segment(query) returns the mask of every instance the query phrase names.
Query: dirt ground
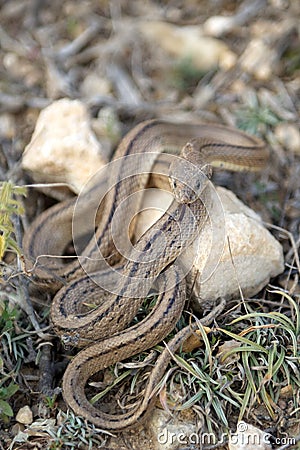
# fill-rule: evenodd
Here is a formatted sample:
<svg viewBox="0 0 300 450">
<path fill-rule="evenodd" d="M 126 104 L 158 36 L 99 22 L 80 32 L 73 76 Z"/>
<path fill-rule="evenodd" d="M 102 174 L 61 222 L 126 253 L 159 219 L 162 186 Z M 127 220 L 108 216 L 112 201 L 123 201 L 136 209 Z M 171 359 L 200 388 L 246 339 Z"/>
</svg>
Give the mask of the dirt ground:
<svg viewBox="0 0 300 450">
<path fill-rule="evenodd" d="M 173 409 L 174 423 L 195 422 L 195 428 L 218 436 L 235 430 L 242 408 L 244 421 L 272 435 L 272 448 L 300 448 L 300 368 L 299 364 L 300 318 L 299 254 L 300 240 L 300 133 L 299 129 L 300 91 L 300 2 L 296 0 L 191 0 L 187 1 L 123 0 L 48 1 L 44 0 L 0 1 L 0 181 L 11 181 L 14 187 L 32 183 L 32 178 L 21 166 L 22 154 L 31 137 L 40 111 L 60 98 L 80 99 L 100 126 L 93 130 L 110 155 L 122 136 L 136 124 L 151 117 L 186 122 L 197 120 L 231 125 L 257 135 L 267 143 L 270 150 L 270 159 L 267 169 L 261 175 L 217 174 L 214 181 L 236 192 L 242 201 L 259 213 L 283 248 L 286 269 L 252 299 L 235 298 L 226 304 L 225 312 L 209 325 L 216 331 L 208 334 L 209 346 L 184 355 L 191 369 L 196 364 L 204 371 L 193 377 L 187 368 L 173 361 L 168 369 L 172 375 L 161 391 L 157 406 Z M 49 325 L 50 293 L 44 290 L 33 291 L 28 275 L 23 271 L 21 250 L 18 257 L 8 249 L 2 260 L 3 270 L 0 283 L 0 449 L 31 449 L 104 448 L 109 449 L 160 448 L 152 428 L 147 426 L 112 437 L 66 411 L 60 390 L 62 375 L 69 357 L 75 353 L 64 348 Z M 12 216 L 12 238 L 21 248 L 24 229 L 44 210 L 58 201 L 39 189 L 29 189 L 26 197 L 17 197 L 21 210 Z M 268 351 L 267 362 L 250 351 L 241 353 L 229 369 L 219 356 L 220 345 L 247 336 L 248 342 L 239 341 L 239 345 L 262 344 Z M 141 364 L 142 359 L 135 358 L 135 369 L 122 366 L 106 371 L 103 378 L 95 382 L 96 386 L 108 384 L 128 370 L 137 378 L 136 386 L 142 393 L 144 381 Z M 134 401 L 129 378 L 124 384 L 113 389 L 105 404 L 117 397 L 118 406 L 125 400 Z M 226 380 L 222 396 L 214 387 L 219 381 L 216 374 Z M 190 407 L 178 415 L 175 406 L 180 402 L 190 402 Z M 171 448 L 201 448 L 200 444 L 188 442 Z M 227 443 L 203 444 L 203 448 L 228 448 Z M 268 323 L 257 317 L 262 313 L 274 314 Z M 207 385 L 209 394 L 190 400 Z M 209 372 L 208 353 L 213 359 L 213 374 Z M 16 415 L 24 405 L 23 419 Z M 188 323 L 187 315 L 177 329 Z M 6 233 L 0 222 L 0 237 Z M 3 198 L 0 202 L 1 215 L 4 207 Z M 204 385 L 200 380 L 204 373 L 206 378 Z M 231 324 L 239 316 L 240 323 Z"/>
</svg>

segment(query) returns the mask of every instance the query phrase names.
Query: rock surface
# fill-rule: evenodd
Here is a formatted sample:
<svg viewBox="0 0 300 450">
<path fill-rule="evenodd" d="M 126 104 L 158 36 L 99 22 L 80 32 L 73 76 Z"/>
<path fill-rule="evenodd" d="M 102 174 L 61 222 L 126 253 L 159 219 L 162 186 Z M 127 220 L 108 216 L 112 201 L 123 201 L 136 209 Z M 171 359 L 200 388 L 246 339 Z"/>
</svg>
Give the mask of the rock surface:
<svg viewBox="0 0 300 450">
<path fill-rule="evenodd" d="M 33 415 L 32 411 L 28 405 L 24 406 L 25 407 L 20 408 L 16 416 L 17 423 L 18 422 L 22 424 L 27 425 L 28 425 L 32 423 L 33 419 Z"/>
<path fill-rule="evenodd" d="M 213 213 L 214 221 L 215 244 L 211 252 L 212 242 L 212 233 L 211 222 L 207 221 L 202 230 L 200 237 L 186 252 L 184 259 L 186 267 L 192 266 L 192 280 L 194 284 L 194 293 L 200 304 L 212 302 L 218 298 L 223 297 L 227 299 L 240 296 L 240 289 L 244 296 L 252 296 L 259 292 L 269 281 L 273 277 L 282 272 L 284 268 L 283 252 L 280 244 L 263 225 L 259 216 L 246 206 L 231 192 L 219 186 L 216 190 L 222 202 L 224 213 L 220 218 Z M 143 206 L 146 210 L 138 222 L 137 227 L 137 235 L 140 236 L 167 208 L 172 198 L 170 194 L 163 192 L 161 196 L 158 192 L 150 191 Z M 156 200 L 159 210 L 147 209 L 148 207 L 153 208 L 153 196 L 156 195 Z"/>
<path fill-rule="evenodd" d="M 23 168 L 31 173 L 36 182 L 63 182 L 68 183 L 74 192 L 78 193 L 84 184 L 95 171 L 103 166 L 106 162 L 105 158 L 101 152 L 101 147 L 91 128 L 90 118 L 86 108 L 83 103 L 77 100 L 62 99 L 52 103 L 41 112 L 37 121 L 35 129 L 30 142 L 25 149 L 22 162 Z"/>
<path fill-rule="evenodd" d="M 172 417 L 161 409 L 155 408 L 153 411 L 149 425 L 150 431 L 153 437 L 152 440 L 155 450 L 178 450 L 184 448 L 189 448 L 197 445 L 200 443 L 195 420 L 190 411 L 187 410 L 179 414 L 179 417 Z M 178 411 L 175 415 L 178 416 Z"/>
<path fill-rule="evenodd" d="M 242 421 L 237 424 L 237 429 L 236 433 L 231 434 L 229 438 L 229 445 L 228 443 L 229 450 L 271 450 L 272 447 L 270 443 L 270 435 L 251 425 Z"/>
</svg>

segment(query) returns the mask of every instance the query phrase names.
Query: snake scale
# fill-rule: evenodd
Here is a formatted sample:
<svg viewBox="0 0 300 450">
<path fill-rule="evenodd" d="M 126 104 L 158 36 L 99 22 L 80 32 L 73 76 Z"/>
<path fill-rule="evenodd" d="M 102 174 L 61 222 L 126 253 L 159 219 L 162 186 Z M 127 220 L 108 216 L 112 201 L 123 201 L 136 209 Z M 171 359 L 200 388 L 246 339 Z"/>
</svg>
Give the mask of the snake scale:
<svg viewBox="0 0 300 450">
<path fill-rule="evenodd" d="M 160 120 L 150 120 L 141 123 L 135 127 L 122 139 L 114 156 L 115 165 L 112 171 L 104 171 L 101 176 L 82 196 L 81 211 L 83 220 L 79 220 L 79 233 L 86 234 L 84 216 L 104 197 L 95 214 L 96 231 L 78 258 L 67 264 L 62 264 L 60 259 L 44 255 L 62 255 L 65 247 L 72 237 L 72 224 L 75 201 L 70 199 L 47 210 L 36 219 L 25 233 L 23 247 L 33 280 L 57 291 L 51 307 L 51 318 L 54 329 L 64 342 L 84 348 L 69 363 L 63 378 L 63 395 L 67 404 L 75 413 L 84 417 L 102 429 L 120 431 L 139 423 L 150 409 L 155 398 L 153 391 L 162 377 L 171 354 L 168 350 L 163 351 L 149 376 L 143 398 L 139 404 L 123 414 L 106 414 L 88 401 L 85 391 L 85 387 L 90 377 L 109 366 L 154 346 L 173 330 L 182 312 L 186 295 L 185 275 L 180 265 L 180 253 L 193 242 L 207 218 L 207 212 L 202 198 L 208 187 L 211 167 L 219 167 L 231 170 L 245 170 L 256 171 L 262 169 L 268 159 L 268 152 L 263 142 L 238 130 L 215 124 L 176 124 Z M 139 211 L 145 187 L 156 182 L 159 164 L 168 166 L 165 171 L 174 199 L 167 212 L 132 246 L 130 242 L 134 227 L 129 227 L 124 244 L 126 259 L 122 258 L 123 248 L 116 245 L 114 237 L 124 235 L 125 214 L 134 219 Z M 153 286 L 159 295 L 155 306 L 147 317 L 140 322 L 130 326 L 145 297 Z M 193 324 L 175 335 L 168 345 L 171 352 L 175 352 L 197 325 Z M 113 225 L 113 218 L 122 202 L 132 196 L 133 200 L 121 208 L 120 219 Z M 162 156 L 165 151 L 180 154 L 169 161 Z M 83 310 L 83 304 L 91 304 L 93 308 Z M 109 288 L 104 292 L 102 279 Z M 132 161 L 138 160 L 135 170 Z"/>
</svg>

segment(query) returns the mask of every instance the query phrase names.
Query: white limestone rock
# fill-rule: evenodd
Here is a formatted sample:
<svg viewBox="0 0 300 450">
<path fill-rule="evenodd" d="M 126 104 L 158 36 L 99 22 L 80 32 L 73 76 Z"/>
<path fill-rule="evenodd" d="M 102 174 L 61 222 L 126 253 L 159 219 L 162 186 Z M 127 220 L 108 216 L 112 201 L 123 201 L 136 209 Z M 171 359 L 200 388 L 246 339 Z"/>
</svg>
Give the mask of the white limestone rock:
<svg viewBox="0 0 300 450">
<path fill-rule="evenodd" d="M 187 249 L 183 258 L 186 267 L 191 269 L 191 279 L 194 284 L 194 293 L 200 305 L 210 303 L 221 297 L 228 299 L 240 296 L 240 288 L 245 296 L 252 296 L 259 292 L 271 279 L 282 272 L 284 268 L 283 250 L 280 244 L 264 226 L 259 216 L 246 206 L 231 192 L 218 186 L 217 191 L 223 206 L 224 214 L 219 217 L 213 213 L 215 227 L 214 231 L 217 244 L 212 247 L 212 229 L 208 220 L 200 233 L 199 243 L 196 241 Z M 155 192 L 150 190 L 142 208 L 145 209 L 137 223 L 137 237 L 142 235 L 162 214 L 167 209 L 173 197 L 163 190 L 161 196 L 158 190 Z M 158 205 L 157 209 L 153 209 L 154 201 Z"/>
<path fill-rule="evenodd" d="M 190 444 L 193 448 L 194 445 L 198 447 L 199 441 L 199 434 L 197 430 L 195 419 L 191 410 L 186 410 L 180 413 L 176 412 L 176 417 L 169 417 L 171 415 L 160 409 L 155 408 L 152 413 L 151 417 L 148 424 L 148 427 L 152 435 L 153 448 L 156 450 L 179 450 L 183 448 L 190 448 Z"/>
<path fill-rule="evenodd" d="M 272 446 L 270 440 L 271 435 L 257 428 L 252 425 L 242 421 L 237 424 L 237 428 L 236 433 L 232 433 L 229 437 L 229 441 L 228 446 L 229 450 L 271 450 Z"/>
<path fill-rule="evenodd" d="M 32 423 L 33 421 L 33 415 L 32 411 L 28 405 L 24 406 L 25 407 L 20 408 L 16 416 L 17 423 L 18 422 L 22 424 L 27 425 L 28 425 Z"/>
<path fill-rule="evenodd" d="M 74 192 L 78 193 L 86 182 L 94 172 L 102 167 L 107 162 L 102 152 L 101 146 L 91 128 L 91 121 L 85 105 L 81 102 L 77 100 L 62 99 L 54 102 L 43 110 L 41 112 L 37 121 L 35 129 L 30 142 L 26 147 L 23 156 L 22 165 L 25 170 L 29 171 L 36 182 L 63 182 L 68 183 Z"/>
</svg>

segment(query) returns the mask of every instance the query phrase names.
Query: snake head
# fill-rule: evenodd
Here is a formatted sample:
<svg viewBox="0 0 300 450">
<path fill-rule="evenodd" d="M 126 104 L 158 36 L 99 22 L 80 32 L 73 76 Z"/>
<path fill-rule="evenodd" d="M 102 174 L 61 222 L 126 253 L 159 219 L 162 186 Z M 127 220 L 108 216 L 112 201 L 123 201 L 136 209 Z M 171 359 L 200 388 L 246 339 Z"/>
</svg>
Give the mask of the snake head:
<svg viewBox="0 0 300 450">
<path fill-rule="evenodd" d="M 171 164 L 170 169 L 169 180 L 172 191 L 175 198 L 178 202 L 188 204 L 193 202 L 200 198 L 201 194 L 207 185 L 208 181 L 212 174 L 211 165 L 203 160 L 200 155 L 198 149 L 197 151 L 192 141 L 185 145 L 180 154 L 181 158 L 176 158 Z"/>
</svg>

